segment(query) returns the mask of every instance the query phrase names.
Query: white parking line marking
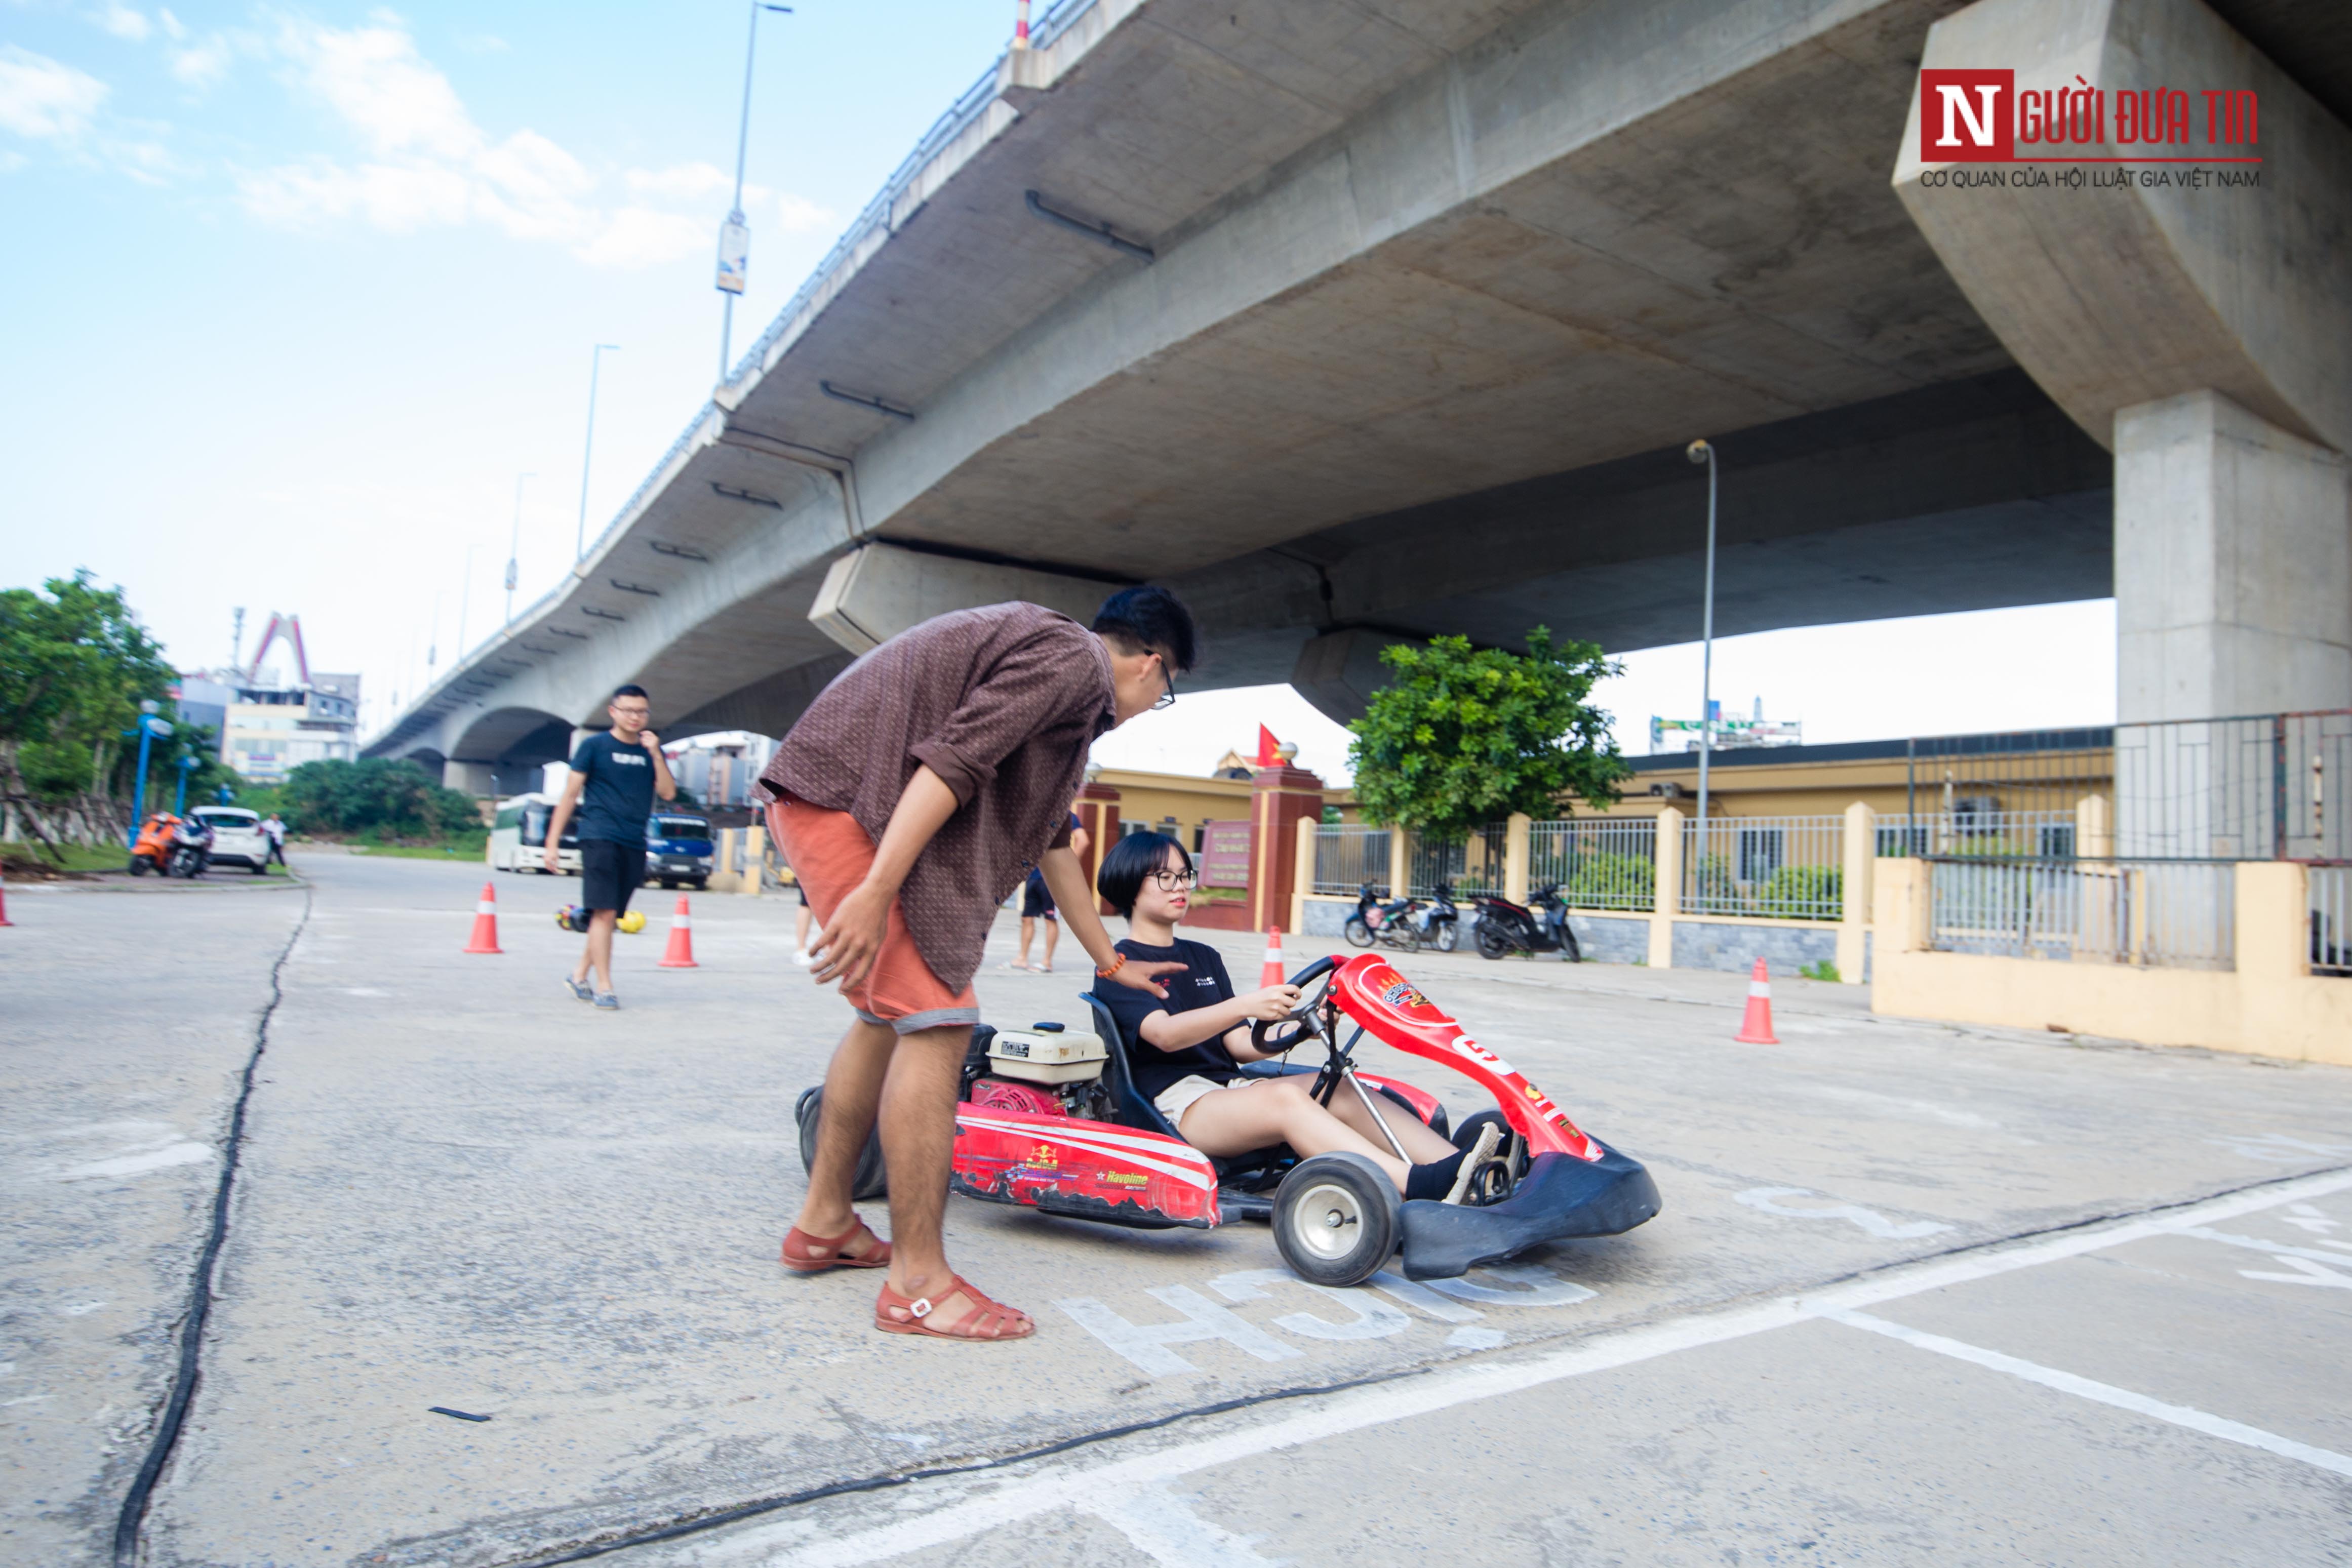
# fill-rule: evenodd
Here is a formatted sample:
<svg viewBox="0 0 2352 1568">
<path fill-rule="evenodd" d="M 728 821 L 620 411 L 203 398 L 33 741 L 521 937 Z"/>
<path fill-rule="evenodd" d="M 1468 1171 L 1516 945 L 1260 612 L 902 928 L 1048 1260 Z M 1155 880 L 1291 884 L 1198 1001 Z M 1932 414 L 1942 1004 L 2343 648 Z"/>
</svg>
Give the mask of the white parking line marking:
<svg viewBox="0 0 2352 1568">
<path fill-rule="evenodd" d="M 1811 1189 L 1790 1186 L 1751 1188 L 1734 1195 L 1735 1201 L 1760 1211 L 1784 1217 L 1811 1219 L 1841 1219 L 1853 1223 L 1869 1234 L 1885 1239 L 1916 1239 L 1954 1229 L 1948 1223 L 1928 1220 L 1896 1222 L 1867 1207 L 1851 1204 L 1836 1204 L 1822 1207 L 1793 1207 L 1779 1201 L 1786 1197 L 1818 1197 Z"/>
<path fill-rule="evenodd" d="M 2345 1274 L 2292 1255 L 2277 1255 L 2277 1260 L 2297 1271 L 2289 1273 L 2240 1270 L 2241 1276 L 2249 1279 L 2352 1290 L 2352 1274 Z"/>
<path fill-rule="evenodd" d="M 2199 1227 L 2183 1228 L 2179 1233 L 2186 1236 L 2259 1251 L 2282 1259 L 2292 1257 L 2340 1265 L 2352 1264 L 2352 1260 L 2334 1253 L 2323 1252 L 2290 1244 L 2268 1241 L 2260 1239 Z"/>
<path fill-rule="evenodd" d="M 2166 1403 L 2128 1390 L 1857 1312 L 1836 1310 L 1821 1314 L 1832 1321 L 1888 1337 L 1911 1346 L 2003 1373 L 2059 1391 L 2352 1477 L 2352 1458 L 2187 1406 Z"/>
<path fill-rule="evenodd" d="M 699 1541 L 673 1561 L 711 1563 L 754 1558 L 774 1568 L 852 1568 L 953 1542 L 1091 1498 L 1160 1485 L 1181 1476 L 1596 1372 L 1608 1371 L 1924 1292 L 1962 1284 L 2351 1189 L 2352 1172 L 2336 1170 L 2183 1207 L 2159 1217 L 2082 1228 L 2044 1240 L 1992 1246 L 1964 1256 L 1897 1267 L 1808 1296 L 1793 1296 L 1595 1335 L 1577 1344 L 1517 1361 L 1467 1365 L 1334 1396 L 1318 1406 L 1274 1416 L 1260 1424 L 1096 1464 L 1051 1461 L 982 1497 L 956 1496 L 927 1514 L 809 1543 L 800 1521 L 753 1527 L 730 1539 Z M 917 1500 L 901 1493 L 898 1507 Z"/>
<path fill-rule="evenodd" d="M 1254 1538 L 1235 1535 L 1199 1517 L 1163 1483 L 1113 1498 L 1091 1499 L 1073 1504 L 1076 1511 L 1099 1518 L 1118 1531 L 1138 1551 L 1166 1568 L 1276 1568 L 1276 1564 L 1254 1550 Z"/>
</svg>

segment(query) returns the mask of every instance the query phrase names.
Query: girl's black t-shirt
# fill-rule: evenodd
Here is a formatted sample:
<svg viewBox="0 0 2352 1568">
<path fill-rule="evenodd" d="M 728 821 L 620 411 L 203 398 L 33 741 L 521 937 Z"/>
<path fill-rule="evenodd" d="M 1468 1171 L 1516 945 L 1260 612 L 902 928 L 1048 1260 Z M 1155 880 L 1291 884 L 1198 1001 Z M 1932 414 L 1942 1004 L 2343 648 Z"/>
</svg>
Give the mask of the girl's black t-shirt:
<svg viewBox="0 0 2352 1568">
<path fill-rule="evenodd" d="M 1218 1036 L 1181 1051 L 1166 1051 L 1143 1041 L 1139 1030 L 1144 1020 L 1155 1011 L 1180 1013 L 1227 1001 L 1235 995 L 1220 954 L 1208 945 L 1181 939 L 1168 946 L 1147 946 L 1129 938 L 1116 943 L 1116 949 L 1133 962 L 1180 962 L 1189 966 L 1185 972 L 1166 974 L 1160 981 L 1169 993 L 1165 998 L 1097 976 L 1092 993 L 1107 1006 L 1120 1029 L 1135 1087 L 1144 1099 L 1151 1100 L 1183 1077 L 1194 1074 L 1223 1084 L 1240 1075 L 1238 1066 Z"/>
</svg>

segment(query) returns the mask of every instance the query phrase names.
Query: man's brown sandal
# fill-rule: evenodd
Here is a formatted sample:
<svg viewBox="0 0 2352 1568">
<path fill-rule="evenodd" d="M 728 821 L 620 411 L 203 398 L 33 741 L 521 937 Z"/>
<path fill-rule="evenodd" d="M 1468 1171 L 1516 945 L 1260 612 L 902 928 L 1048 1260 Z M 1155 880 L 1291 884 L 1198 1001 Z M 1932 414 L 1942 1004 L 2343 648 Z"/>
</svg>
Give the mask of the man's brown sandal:
<svg viewBox="0 0 2352 1568">
<path fill-rule="evenodd" d="M 911 1299 L 897 1292 L 885 1282 L 877 1298 L 875 1325 L 883 1332 L 971 1341 L 1014 1340 L 1027 1337 L 1034 1333 L 1034 1324 L 1025 1314 L 994 1301 L 960 1276 L 952 1276 L 950 1290 L 940 1293 L 942 1299 L 960 1291 L 973 1304 L 949 1323 L 933 1323 L 934 1305 L 931 1297 Z"/>
<path fill-rule="evenodd" d="M 816 1238 L 794 1226 L 782 1241 L 781 1261 L 786 1269 L 798 1273 L 812 1274 L 840 1267 L 870 1269 L 887 1267 L 891 1258 L 890 1244 L 874 1236 L 861 1218 L 854 1218 L 850 1228 L 834 1239 Z M 843 1252 L 843 1249 L 863 1233 L 873 1244 L 866 1252 L 853 1256 Z"/>
</svg>

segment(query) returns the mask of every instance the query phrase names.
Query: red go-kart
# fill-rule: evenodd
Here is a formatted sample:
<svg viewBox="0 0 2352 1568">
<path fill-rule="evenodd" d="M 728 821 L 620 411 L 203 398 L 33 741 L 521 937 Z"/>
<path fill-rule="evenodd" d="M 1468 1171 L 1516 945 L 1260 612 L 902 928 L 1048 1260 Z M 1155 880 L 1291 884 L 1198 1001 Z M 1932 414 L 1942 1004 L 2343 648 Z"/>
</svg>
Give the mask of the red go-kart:
<svg viewBox="0 0 2352 1568">
<path fill-rule="evenodd" d="M 1401 1272 L 1410 1280 L 1453 1277 L 1555 1239 L 1622 1234 L 1656 1215 L 1662 1200 L 1645 1167 L 1588 1134 L 1511 1064 L 1475 1040 L 1381 956 L 1318 958 L 1292 978 L 1307 993 L 1292 1019 L 1298 1044 L 1319 1040 L 1328 1057 L 1319 1070 L 1267 1061 L 1244 1067 L 1247 1076 L 1316 1071 L 1315 1095 L 1328 1105 L 1335 1093 L 1384 1094 L 1443 1134 L 1449 1132 L 1444 1108 L 1425 1091 L 1356 1069 L 1352 1053 L 1363 1034 L 1466 1075 L 1493 1095 L 1497 1109 L 1478 1111 L 1451 1135 L 1465 1147 L 1486 1120 L 1505 1124 L 1506 1139 L 1474 1176 L 1467 1203 L 1404 1202 L 1381 1169 L 1361 1155 L 1339 1152 L 1300 1159 L 1286 1145 L 1230 1158 L 1213 1158 L 1181 1140 L 1165 1117 L 1134 1089 L 1116 1022 L 1090 995 L 1097 1033 L 1088 1036 L 1055 1024 L 1000 1033 L 985 1024 L 977 1029 L 964 1066 L 951 1176 L 956 1193 L 1086 1220 L 1139 1228 L 1210 1227 L 1240 1218 L 1271 1222 L 1282 1257 L 1304 1279 L 1335 1287 L 1361 1283 L 1402 1250 Z M 887 1187 L 877 1139 L 861 1160 L 856 1196 L 878 1198 Z M 807 1090 L 798 1105 L 803 1163 L 814 1158 L 820 1090 Z M 1253 1036 L 1262 1044 L 1287 1025 L 1258 1023 Z"/>
</svg>

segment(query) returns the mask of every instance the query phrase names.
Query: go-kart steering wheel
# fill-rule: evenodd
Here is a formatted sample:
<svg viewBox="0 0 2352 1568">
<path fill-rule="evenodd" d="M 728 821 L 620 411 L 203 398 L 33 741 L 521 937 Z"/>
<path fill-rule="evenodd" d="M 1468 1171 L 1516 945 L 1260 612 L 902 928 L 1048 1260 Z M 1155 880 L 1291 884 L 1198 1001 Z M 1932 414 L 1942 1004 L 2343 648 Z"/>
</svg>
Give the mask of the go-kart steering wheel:
<svg viewBox="0 0 2352 1568">
<path fill-rule="evenodd" d="M 1327 977 L 1338 968 L 1341 960 L 1335 956 L 1326 956 L 1314 961 L 1290 978 L 1288 983 L 1305 989 L 1319 979 L 1325 982 L 1312 996 L 1303 997 L 1298 1007 L 1279 1019 L 1252 1021 L 1251 1040 L 1253 1048 L 1262 1052 L 1291 1050 L 1307 1036 L 1308 1030 L 1295 1034 L 1285 1043 L 1277 1045 L 1268 1040 L 1268 1031 L 1284 1024 L 1309 1023 L 1323 1005 L 1330 986 Z"/>
</svg>

